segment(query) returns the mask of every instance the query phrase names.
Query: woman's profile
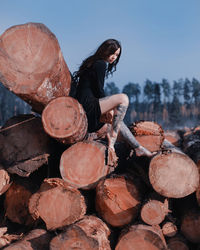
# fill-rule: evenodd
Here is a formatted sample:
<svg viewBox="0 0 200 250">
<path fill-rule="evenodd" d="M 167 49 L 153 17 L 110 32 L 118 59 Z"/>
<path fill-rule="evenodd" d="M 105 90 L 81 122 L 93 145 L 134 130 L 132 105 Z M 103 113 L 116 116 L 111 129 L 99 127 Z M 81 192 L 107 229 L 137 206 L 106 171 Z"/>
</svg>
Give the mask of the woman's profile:
<svg viewBox="0 0 200 250">
<path fill-rule="evenodd" d="M 101 44 L 97 49 L 95 53 L 84 60 L 77 71 L 73 74 L 78 84 L 76 92 L 76 98 L 82 105 L 86 113 L 88 121 L 88 132 L 90 133 L 95 132 L 105 125 L 102 118 L 110 114 L 113 116 L 110 128 L 107 133 L 108 143 L 108 160 L 110 165 L 115 164 L 117 158 L 115 154 L 114 144 L 115 144 L 119 130 L 123 137 L 129 144 L 133 148 L 141 155 L 152 156 L 152 153 L 138 143 L 133 135 L 123 121 L 125 115 L 129 104 L 128 98 L 126 94 L 122 93 L 109 96 L 105 96 L 104 89 L 104 79 L 114 72 L 119 61 L 122 52 L 122 48 L 120 42 L 114 39 L 108 39 Z"/>
</svg>

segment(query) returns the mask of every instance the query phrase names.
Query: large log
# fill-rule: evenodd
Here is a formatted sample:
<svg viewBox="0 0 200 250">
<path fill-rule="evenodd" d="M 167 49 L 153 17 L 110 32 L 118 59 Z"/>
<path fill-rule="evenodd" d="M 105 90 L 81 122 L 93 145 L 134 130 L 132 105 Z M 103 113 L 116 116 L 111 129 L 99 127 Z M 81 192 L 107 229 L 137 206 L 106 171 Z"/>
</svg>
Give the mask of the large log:
<svg viewBox="0 0 200 250">
<path fill-rule="evenodd" d="M 65 62 L 59 46 L 59 44 L 55 36 L 44 24 L 38 23 L 27 23 L 25 24 L 13 26 L 6 30 L 0 37 L 0 80 L 4 85 L 6 87 L 31 105 L 35 111 L 40 113 L 47 104 L 53 99 L 60 96 L 68 96 L 70 89 L 71 77 L 67 66 Z"/>
<path fill-rule="evenodd" d="M 62 177 L 66 182 L 75 187 L 85 189 L 90 189 L 95 187 L 99 180 L 107 175 L 109 171 L 109 167 L 105 163 L 105 146 L 101 143 L 93 141 L 82 141 L 84 142 L 79 142 L 73 145 L 63 152 L 60 161 L 60 172 Z"/>
<path fill-rule="evenodd" d="M 117 175 L 110 178 L 105 179 L 100 181 L 96 188 L 96 209 L 98 213 L 106 222 L 115 227 L 121 227 L 129 223 L 137 217 L 141 203 L 142 196 L 140 191 L 137 185 L 127 178 L 123 176 L 117 176 Z"/>
<path fill-rule="evenodd" d="M 172 250 L 188 250 L 190 249 L 185 239 L 182 237 L 178 235 L 179 236 L 175 236 L 169 239 L 167 243 L 169 249 Z"/>
<path fill-rule="evenodd" d="M 119 238 L 117 245 L 115 249 L 118 250 L 167 250 L 166 242 L 164 241 L 163 236 L 160 231 L 150 226 L 140 224 L 138 225 L 134 225 L 128 228 L 128 230 L 123 232 L 122 233 Z"/>
<path fill-rule="evenodd" d="M 181 219 L 181 231 L 184 236 L 190 241 L 194 243 L 200 243 L 200 211 L 197 209 L 191 209 L 184 213 L 184 214 Z"/>
<path fill-rule="evenodd" d="M 197 128 L 193 130 L 184 134 L 183 139 L 183 151 L 192 158 L 194 162 L 198 165 L 199 162 L 200 164 L 200 129 L 198 128 Z"/>
<path fill-rule="evenodd" d="M 44 131 L 42 124 L 41 119 L 32 115 L 20 115 L 9 119 L 0 131 L 0 164 L 10 173 L 14 173 L 19 175 L 25 177 L 29 176 L 32 172 L 36 170 L 44 164 L 47 163 L 48 159 L 51 149 L 51 139 Z"/>
<path fill-rule="evenodd" d="M 162 143 L 164 139 L 164 132 L 161 126 L 158 124 L 154 122 L 148 121 L 139 121 L 130 126 L 130 129 L 133 134 L 136 138 L 139 143 L 150 151 L 152 152 L 157 151 L 159 151 L 161 148 Z"/>
<path fill-rule="evenodd" d="M 50 243 L 50 250 L 73 249 L 86 250 L 99 250 L 99 246 L 98 241 L 91 237 L 87 236 L 87 234 L 78 226 L 74 225 L 70 225 L 65 231 L 53 238 L 51 242 Z"/>
<path fill-rule="evenodd" d="M 25 225 L 33 225 L 34 221 L 28 210 L 28 204 L 29 200 L 32 195 L 32 188 L 25 183 L 21 184 L 18 182 L 13 182 L 11 186 L 8 190 L 5 195 L 4 205 L 5 211 L 5 216 L 11 220 L 13 222 Z M 21 182 L 22 183 L 22 179 Z"/>
<path fill-rule="evenodd" d="M 96 216 L 90 215 L 91 216 L 86 216 L 81 220 L 77 222 L 76 221 L 76 225 L 80 227 L 87 235 L 88 236 L 98 241 L 99 246 L 99 250 L 111 250 L 110 245 L 108 238 L 110 234 L 110 230 L 104 222 Z"/>
<path fill-rule="evenodd" d="M 171 198 L 179 198 L 184 197 L 196 191 L 199 184 L 199 175 L 197 167 L 195 163 L 186 155 L 174 152 L 165 152 L 157 155 L 151 160 L 149 168 L 149 178 L 153 188 L 157 192 L 163 196 Z"/>
<path fill-rule="evenodd" d="M 87 118 L 84 110 L 81 104 L 78 103 L 78 101 L 71 97 L 60 97 L 51 101 L 45 108 L 42 113 L 42 122 L 46 133 L 62 142 L 66 144 L 72 144 L 83 140 L 87 132 Z"/>
<path fill-rule="evenodd" d="M 77 246 L 77 249 L 93 249 L 92 247 L 94 247 L 94 249 L 102 250 L 111 250 L 110 245 L 108 238 L 110 234 L 110 230 L 107 226 L 102 220 L 95 216 L 85 216 L 84 218 L 72 225 L 66 228 L 66 231 L 57 236 L 53 238 L 50 244 L 50 248 L 51 250 L 62 249 L 73 249 Z"/>
<path fill-rule="evenodd" d="M 52 237 L 50 233 L 43 229 L 35 229 L 31 231 L 25 236 L 20 240 L 12 244 L 5 248 L 3 249 L 10 250 L 48 250 L 49 248 L 49 243 Z"/>
<path fill-rule="evenodd" d="M 58 228 L 62 228 L 67 225 L 71 224 L 82 218 L 86 212 L 86 206 L 84 198 L 78 190 L 69 186 L 66 182 L 61 179 L 57 178 L 52 178 L 48 179 L 45 179 L 38 192 L 34 193 L 31 197 L 29 201 L 29 210 L 33 218 L 36 220 L 40 218 L 44 221 L 48 230 L 54 230 Z"/>
</svg>

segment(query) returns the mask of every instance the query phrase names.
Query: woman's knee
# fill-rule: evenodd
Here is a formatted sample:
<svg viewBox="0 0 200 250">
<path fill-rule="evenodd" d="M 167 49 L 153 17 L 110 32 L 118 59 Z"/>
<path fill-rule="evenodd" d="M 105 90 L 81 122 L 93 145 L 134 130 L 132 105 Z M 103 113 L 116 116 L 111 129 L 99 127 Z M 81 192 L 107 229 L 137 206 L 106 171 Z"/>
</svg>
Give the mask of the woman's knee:
<svg viewBox="0 0 200 250">
<path fill-rule="evenodd" d="M 127 95 L 123 93 L 119 94 L 120 105 L 121 104 L 127 106 L 129 105 L 129 99 Z"/>
</svg>

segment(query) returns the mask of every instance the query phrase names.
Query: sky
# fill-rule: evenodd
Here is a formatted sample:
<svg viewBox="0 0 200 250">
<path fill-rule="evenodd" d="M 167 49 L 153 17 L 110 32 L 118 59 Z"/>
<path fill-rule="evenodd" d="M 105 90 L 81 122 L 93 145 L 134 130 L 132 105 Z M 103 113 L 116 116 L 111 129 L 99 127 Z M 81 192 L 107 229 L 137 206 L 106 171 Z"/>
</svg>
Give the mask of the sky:
<svg viewBox="0 0 200 250">
<path fill-rule="evenodd" d="M 200 80 L 200 0 L 56 0 L 0 0 L 0 36 L 8 28 L 14 25 L 23 24 L 29 22 L 35 22 L 42 23 L 48 27 L 57 37 L 63 55 L 70 71 L 73 72 L 78 69 L 82 61 L 93 53 L 103 41 L 109 38 L 113 38 L 119 40 L 122 46 L 122 54 L 115 73 L 105 81 L 108 82 L 113 82 L 121 89 L 130 82 L 138 83 L 142 85 L 147 78 L 154 82 L 160 82 L 164 78 L 168 80 L 171 84 L 176 80 L 187 78 L 191 79 L 194 77 Z"/>
</svg>

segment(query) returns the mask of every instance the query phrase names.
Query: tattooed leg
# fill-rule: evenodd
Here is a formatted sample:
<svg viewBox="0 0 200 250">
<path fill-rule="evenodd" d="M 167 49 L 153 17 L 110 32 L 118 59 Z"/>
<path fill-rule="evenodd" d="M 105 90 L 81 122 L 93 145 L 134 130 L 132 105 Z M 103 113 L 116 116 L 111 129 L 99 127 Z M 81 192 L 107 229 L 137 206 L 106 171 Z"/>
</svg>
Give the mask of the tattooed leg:
<svg viewBox="0 0 200 250">
<path fill-rule="evenodd" d="M 121 123 L 123 120 L 126 113 L 127 107 L 127 106 L 121 104 L 119 105 L 118 105 L 114 112 L 113 122 L 112 123 L 112 127 L 110 132 L 108 136 L 109 140 L 109 146 L 110 148 L 114 148 L 114 144 L 115 144 L 120 127 Z"/>
<path fill-rule="evenodd" d="M 152 156 L 152 153 L 148 150 L 139 144 L 139 143 L 131 132 L 122 120 L 120 127 L 120 132 L 124 139 L 130 146 L 136 150 L 136 154 L 139 156 L 145 155 L 148 156 Z"/>
</svg>

